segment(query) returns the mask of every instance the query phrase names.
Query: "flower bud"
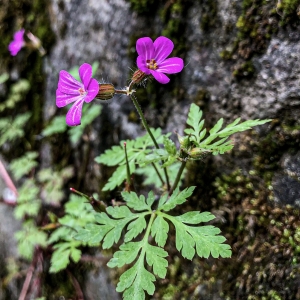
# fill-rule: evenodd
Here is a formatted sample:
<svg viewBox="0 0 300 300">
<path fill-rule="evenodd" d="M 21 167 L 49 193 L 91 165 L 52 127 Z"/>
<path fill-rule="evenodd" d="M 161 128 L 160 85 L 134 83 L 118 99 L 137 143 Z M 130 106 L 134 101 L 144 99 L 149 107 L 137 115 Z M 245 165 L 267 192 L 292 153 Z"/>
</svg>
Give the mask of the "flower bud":
<svg viewBox="0 0 300 300">
<path fill-rule="evenodd" d="M 141 83 L 146 79 L 147 75 L 148 74 L 146 74 L 140 70 L 139 69 L 135 71 L 131 79 L 132 83 L 137 84 Z"/>
<path fill-rule="evenodd" d="M 111 84 L 100 84 L 99 87 L 99 91 L 96 97 L 97 99 L 104 100 L 108 100 L 114 97 L 115 93 L 115 89 L 113 85 Z"/>
<path fill-rule="evenodd" d="M 199 160 L 204 159 L 207 155 L 211 153 L 211 150 L 208 150 L 200 148 L 193 148 L 188 152 L 190 153 L 188 153 L 191 159 L 194 160 Z"/>
</svg>

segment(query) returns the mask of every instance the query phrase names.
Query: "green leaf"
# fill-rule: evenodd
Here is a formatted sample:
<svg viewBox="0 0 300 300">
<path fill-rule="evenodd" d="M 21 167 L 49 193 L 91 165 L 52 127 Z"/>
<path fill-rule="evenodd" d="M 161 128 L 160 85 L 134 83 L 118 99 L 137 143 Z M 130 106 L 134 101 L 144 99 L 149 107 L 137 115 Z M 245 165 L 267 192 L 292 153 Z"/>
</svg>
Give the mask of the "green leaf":
<svg viewBox="0 0 300 300">
<path fill-rule="evenodd" d="M 35 181 L 32 179 L 26 179 L 18 192 L 19 193 L 18 200 L 18 204 L 14 210 L 14 216 L 18 219 L 22 219 L 25 215 L 32 216 L 37 216 L 38 213 L 41 206 L 41 201 L 39 198 L 39 189 L 36 185 Z"/>
<path fill-rule="evenodd" d="M 202 111 L 201 110 L 198 106 L 193 103 L 192 103 L 190 107 L 190 110 L 188 114 L 187 124 L 193 128 L 187 129 L 185 129 L 185 133 L 193 135 L 196 139 L 196 141 L 197 141 L 204 124 L 204 121 L 201 122 L 202 115 Z"/>
<path fill-rule="evenodd" d="M 165 150 L 170 154 L 168 155 L 175 156 L 177 151 L 177 150 L 175 145 L 173 141 L 166 136 L 164 136 L 163 139 L 163 144 L 164 142 Z"/>
<path fill-rule="evenodd" d="M 212 220 L 216 217 L 209 212 L 204 212 L 200 213 L 199 211 L 191 211 L 182 215 L 175 217 L 177 220 L 183 223 L 190 224 L 198 224 L 202 222 L 207 222 Z"/>
<path fill-rule="evenodd" d="M 84 132 L 84 129 L 90 124 L 100 115 L 102 110 L 102 106 L 100 104 L 96 104 L 98 105 L 83 106 L 83 109 L 81 121 L 81 125 L 72 127 L 69 130 L 69 136 L 72 144 L 77 144 L 80 140 Z"/>
<path fill-rule="evenodd" d="M 50 136 L 54 134 L 65 132 L 67 130 L 66 117 L 64 116 L 55 116 L 50 123 L 41 133 L 44 136 Z"/>
<path fill-rule="evenodd" d="M 107 263 L 108 267 L 112 268 L 117 267 L 119 268 L 125 265 L 125 264 L 129 264 L 133 262 L 136 258 L 142 246 L 142 242 L 130 242 L 123 244 L 120 246 L 120 250 L 114 253 L 113 258 Z"/>
<path fill-rule="evenodd" d="M 74 239 L 87 243 L 94 245 L 98 245 L 103 239 L 107 232 L 113 228 L 110 226 L 102 226 L 94 224 L 87 224 L 84 228 L 80 229 L 77 234 L 74 235 Z"/>
<path fill-rule="evenodd" d="M 75 235 L 74 238 L 81 241 L 91 243 L 97 245 L 103 240 L 102 248 L 105 249 L 111 248 L 113 244 L 118 242 L 121 236 L 121 234 L 127 224 L 133 220 L 138 218 L 141 216 L 138 214 L 134 214 L 129 211 L 128 208 L 112 207 L 106 209 L 108 213 L 113 216 L 118 217 L 117 219 L 112 219 L 105 213 L 96 213 L 95 216 L 96 222 L 99 224 L 87 224 L 85 228 L 78 230 L 78 234 Z"/>
<path fill-rule="evenodd" d="M 31 113 L 27 112 L 29 113 L 25 113 L 15 116 L 17 117 L 11 118 L 2 118 L 2 119 L 0 123 L 0 146 L 7 142 L 11 142 L 18 138 L 19 138 L 23 137 L 25 133 L 24 130 L 26 124 L 31 116 Z"/>
<path fill-rule="evenodd" d="M 52 253 L 51 262 L 51 266 L 49 272 L 51 273 L 55 273 L 65 269 L 70 262 L 70 257 L 76 263 L 80 260 L 81 256 L 81 250 L 77 249 L 81 244 L 80 242 L 76 241 L 69 241 L 71 242 L 66 242 L 57 244 L 52 247 L 56 250 Z"/>
<path fill-rule="evenodd" d="M 152 210 L 151 209 L 151 208 L 147 203 L 146 205 L 145 197 L 142 195 L 141 194 L 139 198 L 135 192 L 122 192 L 121 194 L 124 200 L 130 208 L 132 208 L 136 211 Z"/>
<path fill-rule="evenodd" d="M 159 202 L 158 210 L 163 211 L 168 211 L 172 209 L 178 205 L 184 203 L 188 197 L 192 195 L 193 191 L 196 188 L 193 186 L 185 189 L 181 192 L 179 192 L 179 188 L 176 189 L 172 194 L 168 200 L 164 203 Z"/>
<path fill-rule="evenodd" d="M 108 181 L 103 188 L 102 191 L 106 191 L 115 189 L 115 188 L 123 183 L 127 178 L 127 172 L 126 165 L 120 165 L 115 171 L 109 179 Z M 130 161 L 132 162 L 129 162 L 130 174 L 132 174 L 135 170 L 135 165 L 134 161 Z"/>
<path fill-rule="evenodd" d="M 220 257 L 226 258 L 231 257 L 231 253 L 230 246 L 222 243 L 226 240 L 225 237 L 218 235 L 221 231 L 219 229 L 213 226 L 189 226 L 183 223 L 182 224 L 182 220 L 187 223 L 191 221 L 187 220 L 188 215 L 187 214 L 177 217 L 173 217 L 162 213 L 162 216 L 170 220 L 174 224 L 176 231 L 176 246 L 177 250 L 181 252 L 183 256 L 189 259 L 193 258 L 195 254 L 195 247 L 197 252 L 198 256 L 208 258 L 210 254 L 215 258 Z M 192 224 L 202 222 L 207 219 L 210 220 L 214 217 L 208 213 L 202 215 L 197 213 L 192 211 L 190 215 Z"/>
<path fill-rule="evenodd" d="M 34 250 L 36 246 L 45 247 L 47 246 L 47 235 L 46 233 L 39 230 L 31 219 L 28 221 L 23 223 L 23 226 L 21 230 L 15 233 L 15 237 L 18 243 L 18 250 L 21 256 L 29 260 L 31 260 L 32 259 Z"/>
<path fill-rule="evenodd" d="M 126 234 L 124 239 L 125 243 L 129 242 L 130 241 L 139 235 L 146 227 L 146 223 L 144 215 L 140 215 L 137 219 L 133 221 L 128 225 L 127 230 L 128 230 Z"/>
<path fill-rule="evenodd" d="M 133 267 L 132 267 L 121 275 L 120 280 L 116 289 L 119 293 L 125 291 L 123 295 L 123 299 L 145 299 L 144 291 L 147 291 L 148 295 L 153 295 L 154 291 L 155 291 L 155 287 L 153 283 L 155 280 L 155 276 L 145 269 L 143 261 L 143 257 L 140 257 Z"/>
<path fill-rule="evenodd" d="M 151 207 L 155 200 L 155 196 L 153 192 L 154 191 L 150 191 L 148 194 L 148 196 L 146 200 L 146 202 L 149 208 L 151 209 Z"/>
<path fill-rule="evenodd" d="M 18 180 L 24 176 L 25 175 L 29 173 L 32 169 L 38 165 L 37 161 L 35 160 L 38 156 L 38 153 L 36 152 L 25 152 L 24 156 L 21 157 L 12 161 L 10 165 L 10 168 L 16 180 Z"/>
<path fill-rule="evenodd" d="M 167 271 L 168 261 L 163 257 L 167 257 L 168 253 L 166 251 L 159 247 L 148 244 L 146 250 L 146 260 L 148 265 L 152 267 L 153 267 L 153 273 L 159 277 L 161 278 L 165 278 Z"/>
<path fill-rule="evenodd" d="M 158 215 L 157 215 L 151 227 L 151 235 L 154 239 L 155 237 L 155 241 L 160 247 L 164 247 L 168 237 L 169 227 L 168 223 L 164 220 L 162 216 Z"/>
<path fill-rule="evenodd" d="M 204 121 L 205 120 L 201 120 L 202 116 L 202 113 L 199 107 L 192 103 L 188 116 L 187 124 L 193 128 L 186 128 L 184 133 L 191 135 L 190 140 L 190 145 L 188 149 L 184 149 L 188 155 L 194 147 L 210 151 L 214 154 L 212 155 L 222 154 L 232 149 L 234 145 L 228 139 L 231 135 L 237 132 L 241 132 L 252 128 L 255 126 L 261 125 L 271 121 L 270 119 L 266 120 L 251 120 L 243 122 L 239 124 L 240 118 L 236 119 L 235 121 L 221 129 L 223 125 L 223 119 L 220 119 L 213 127 L 209 132 L 209 135 L 205 138 L 207 130 L 203 129 Z M 202 159 L 200 154 L 200 156 L 193 159 L 201 159 Z M 191 159 L 193 158 L 188 157 L 187 159 Z M 194 146 L 191 142 L 193 140 Z"/>
<path fill-rule="evenodd" d="M 154 185 L 157 189 L 161 188 L 161 182 L 158 176 L 157 175 L 155 170 L 152 165 L 147 165 L 137 169 L 134 173 L 145 176 L 145 180 L 143 182 L 144 185 Z M 168 173 L 171 186 L 174 182 L 177 174 L 181 164 L 180 162 L 175 162 L 175 163 L 169 166 L 168 169 Z M 181 177 L 181 181 L 182 181 L 186 173 L 186 169 L 185 168 Z"/>
</svg>

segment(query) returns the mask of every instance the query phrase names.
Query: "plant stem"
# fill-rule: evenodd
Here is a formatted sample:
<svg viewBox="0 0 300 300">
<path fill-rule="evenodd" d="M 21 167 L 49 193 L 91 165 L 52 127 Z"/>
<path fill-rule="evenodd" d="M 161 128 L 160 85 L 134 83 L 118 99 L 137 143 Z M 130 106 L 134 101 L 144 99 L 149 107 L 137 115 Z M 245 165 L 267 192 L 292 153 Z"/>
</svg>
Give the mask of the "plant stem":
<svg viewBox="0 0 300 300">
<path fill-rule="evenodd" d="M 136 99 L 132 94 L 131 97 L 131 98 L 136 108 L 138 113 L 140 116 L 144 127 L 150 136 L 154 144 L 157 149 L 160 149 L 158 144 L 151 131 L 148 124 L 140 107 L 139 104 Z M 167 189 L 170 190 L 170 186 L 169 179 L 166 168 L 164 168 L 163 167 L 166 180 L 167 185 Z M 162 163 L 163 165 L 163 160 Z"/>
<path fill-rule="evenodd" d="M 174 183 L 170 191 L 169 190 L 169 195 L 173 194 L 172 193 L 176 188 L 179 182 L 183 171 L 186 165 L 186 161 L 182 161 L 182 163 L 178 172 Z"/>
<path fill-rule="evenodd" d="M 159 172 L 159 171 L 156 166 L 155 163 L 152 163 L 152 165 L 156 172 L 162 184 L 162 186 L 165 184 L 163 179 L 160 173 Z"/>
</svg>

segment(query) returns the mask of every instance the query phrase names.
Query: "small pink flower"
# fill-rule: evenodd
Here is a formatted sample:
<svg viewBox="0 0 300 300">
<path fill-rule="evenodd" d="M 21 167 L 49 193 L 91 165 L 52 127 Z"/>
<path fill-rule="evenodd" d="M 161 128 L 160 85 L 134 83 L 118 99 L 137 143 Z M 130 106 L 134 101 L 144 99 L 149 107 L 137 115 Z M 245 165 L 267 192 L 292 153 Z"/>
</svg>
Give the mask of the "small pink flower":
<svg viewBox="0 0 300 300">
<path fill-rule="evenodd" d="M 170 79 L 163 73 L 169 74 L 173 74 L 182 71 L 184 64 L 182 59 L 177 57 L 167 58 L 171 53 L 174 47 L 173 42 L 169 39 L 163 36 L 159 36 L 154 42 L 148 37 L 145 37 L 138 39 L 136 45 L 136 49 L 139 55 L 137 59 L 137 65 L 140 70 L 149 76 L 151 74 L 157 81 L 163 84 L 169 83 Z"/>
<path fill-rule="evenodd" d="M 99 90 L 99 84 L 96 80 L 92 78 L 92 69 L 91 65 L 85 63 L 79 67 L 79 75 L 82 82 L 77 81 L 74 77 L 64 70 L 60 71 L 59 76 L 58 87 L 56 91 L 56 103 L 57 107 L 63 107 L 69 104 L 74 102 L 74 103 L 68 112 L 66 116 L 66 122 L 69 126 L 73 126 L 80 125 L 81 123 L 82 107 L 84 102 L 88 103 L 92 101 L 97 95 Z"/>
<path fill-rule="evenodd" d="M 8 47 L 9 50 L 12 56 L 16 56 L 17 54 L 25 44 L 24 37 L 25 30 L 24 29 L 18 30 L 20 31 L 15 32 L 13 41 L 11 41 Z"/>
</svg>

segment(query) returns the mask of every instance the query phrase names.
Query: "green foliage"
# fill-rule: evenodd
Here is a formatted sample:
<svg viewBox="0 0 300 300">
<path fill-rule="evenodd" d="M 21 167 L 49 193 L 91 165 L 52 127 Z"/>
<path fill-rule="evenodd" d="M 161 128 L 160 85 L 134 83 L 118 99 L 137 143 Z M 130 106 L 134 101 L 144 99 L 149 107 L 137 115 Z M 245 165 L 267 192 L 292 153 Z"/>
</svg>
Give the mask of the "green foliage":
<svg viewBox="0 0 300 300">
<path fill-rule="evenodd" d="M 112 247 L 114 243 L 118 243 L 124 231 L 124 242 L 108 263 L 109 268 L 117 267 L 120 268 L 127 264 L 134 263 L 130 268 L 121 275 L 117 288 L 117 292 L 123 292 L 123 299 L 145 299 L 145 292 L 152 296 L 155 289 L 154 283 L 156 276 L 160 278 L 165 278 L 167 271 L 168 262 L 165 257 L 169 254 L 162 248 L 166 243 L 168 237 L 169 227 L 168 221 L 174 224 L 176 231 L 176 249 L 181 252 L 183 256 L 189 259 L 193 258 L 196 252 L 201 257 L 207 258 L 210 254 L 214 257 L 231 257 L 230 245 L 223 244 L 226 238 L 219 235 L 220 230 L 213 226 L 191 226 L 214 219 L 214 216 L 208 212 L 199 212 L 195 211 L 186 213 L 177 217 L 169 215 L 166 212 L 185 202 L 188 197 L 190 197 L 195 187 L 189 187 L 180 192 L 178 188 L 169 196 L 165 193 L 161 198 L 157 204 L 157 210 L 152 211 L 152 207 L 155 203 L 155 196 L 153 192 L 149 192 L 147 198 L 142 195 L 138 196 L 135 192 L 121 192 L 126 205 L 118 207 L 108 207 L 105 212 L 95 214 L 95 222 L 88 224 L 83 228 L 79 229 L 74 238 L 82 242 L 98 245 L 102 242 L 102 248 L 106 249 Z M 149 244 L 150 234 L 158 246 Z M 141 234 L 144 237 L 139 241 L 131 241 L 138 238 Z M 146 269 L 145 262 L 151 270 L 151 272 Z M 129 209 L 130 207 L 134 212 Z"/>
<path fill-rule="evenodd" d="M 41 133 L 44 136 L 50 136 L 57 133 L 62 133 L 66 131 L 67 130 L 67 126 L 65 116 L 55 116 L 50 123 Z"/>
<path fill-rule="evenodd" d="M 86 243 L 76 240 L 72 237 L 76 234 L 76 230 L 81 230 L 79 229 L 94 221 L 94 212 L 91 208 L 90 204 L 86 202 L 85 198 L 72 194 L 69 201 L 65 205 L 65 216 L 57 220 L 61 227 L 59 227 L 53 231 L 47 242 L 49 245 L 53 244 L 54 251 L 51 258 L 51 265 L 50 272 L 53 273 L 58 272 L 63 269 L 65 269 L 70 262 L 70 258 L 75 262 L 79 261 L 81 257 L 81 251 L 79 248 L 86 245 Z"/>
<path fill-rule="evenodd" d="M 144 178 L 143 184 L 148 186 L 150 185 L 154 185 L 157 189 L 161 188 L 161 182 L 158 176 L 157 175 L 155 170 L 151 164 L 138 168 L 135 172 L 136 174 L 144 176 L 145 180 Z M 174 183 L 178 170 L 180 166 L 180 162 L 175 162 L 175 163 L 171 165 L 168 167 L 168 171 L 170 183 Z M 182 181 L 186 172 L 185 168 L 181 177 L 181 181 Z"/>
<path fill-rule="evenodd" d="M 72 167 L 68 167 L 66 168 L 65 168 L 60 171 L 54 171 L 50 168 L 43 169 L 39 172 L 37 176 L 39 181 L 42 185 L 43 192 L 43 196 L 46 203 L 50 203 L 55 204 L 59 203 L 64 197 L 64 194 L 62 190 L 65 181 L 73 176 L 73 169 Z"/>
<path fill-rule="evenodd" d="M 17 103 L 24 99 L 24 95 L 29 91 L 30 87 L 29 81 L 25 79 L 21 79 L 15 83 L 11 85 L 10 91 L 8 97 L 4 102 L 0 104 L 0 112 L 4 111 L 6 109 L 11 109 L 15 107 Z M 0 84 L 5 81 L 9 78 L 8 74 L 5 73 L 0 76 Z"/>
<path fill-rule="evenodd" d="M 99 103 L 98 105 L 84 106 L 83 108 L 83 112 L 81 120 L 81 125 L 72 127 L 69 130 L 69 134 L 72 144 L 77 144 L 81 138 L 83 134 L 85 128 L 89 125 L 100 115 L 102 110 L 102 107 Z"/>
<path fill-rule="evenodd" d="M 220 119 L 209 131 L 208 137 L 207 135 L 207 130 L 203 128 L 204 124 L 204 120 L 202 120 L 202 112 L 198 106 L 194 104 L 192 104 L 189 111 L 187 123 L 191 128 L 184 129 L 186 134 L 190 135 L 189 144 L 185 145 L 191 149 L 183 149 L 190 155 L 193 148 L 203 149 L 203 151 L 211 151 L 215 155 L 219 154 L 223 154 L 233 148 L 233 144 L 227 139 L 235 133 L 240 132 L 251 129 L 255 126 L 261 125 L 271 121 L 270 119 L 266 120 L 250 120 L 240 123 L 240 117 L 233 122 L 222 129 L 223 123 L 223 119 Z"/>
<path fill-rule="evenodd" d="M 25 217 L 26 216 L 30 216 L 34 217 L 37 216 L 41 206 L 41 201 L 39 197 L 39 188 L 36 183 L 34 179 L 27 179 L 22 185 L 20 189 L 18 191 L 18 204 L 14 210 L 14 214 L 17 219 L 21 219 Z"/>
<path fill-rule="evenodd" d="M 1 146 L 7 142 L 11 142 L 18 138 L 20 138 L 24 136 L 24 129 L 25 125 L 28 121 L 31 116 L 31 113 L 23 113 L 25 114 L 16 115 L 18 116 L 14 117 L 1 118 L 0 123 L 0 146 Z"/>
<path fill-rule="evenodd" d="M 83 111 L 81 121 L 81 126 L 68 127 L 66 123 L 65 116 L 58 116 L 54 117 L 47 127 L 43 130 L 41 134 L 46 137 L 47 136 L 52 136 L 50 135 L 62 133 L 68 131 L 71 143 L 76 145 L 80 140 L 84 132 L 85 128 L 93 122 L 101 113 L 102 109 L 102 105 L 95 105 L 91 106 L 83 106 Z"/>
<path fill-rule="evenodd" d="M 104 186 L 103 191 L 112 190 L 121 184 L 125 181 L 127 177 L 126 170 L 126 164 L 124 149 L 124 142 L 126 142 L 127 153 L 130 169 L 130 174 L 134 173 L 137 164 L 144 164 L 146 155 L 152 151 L 153 146 L 153 142 L 150 136 L 147 133 L 145 136 L 139 137 L 134 140 L 121 141 L 119 146 L 114 146 L 110 149 L 106 150 L 105 153 L 95 158 L 96 162 L 104 164 L 108 166 L 115 166 L 119 165 L 106 185 Z M 161 133 L 161 128 L 155 130 L 153 129 L 151 130 L 153 135 L 159 144 L 163 141 L 163 136 Z"/>
<path fill-rule="evenodd" d="M 8 80 L 9 78 L 9 74 L 8 73 L 4 73 L 0 75 L 0 84 L 2 84 Z"/>
<path fill-rule="evenodd" d="M 27 152 L 21 157 L 13 160 L 10 165 L 10 170 L 11 170 L 13 174 L 15 179 L 18 180 L 28 173 L 39 164 L 37 162 L 35 159 L 39 156 L 37 152 Z"/>
<path fill-rule="evenodd" d="M 18 243 L 18 250 L 21 256 L 31 261 L 33 254 L 35 246 L 46 247 L 47 243 L 47 234 L 41 231 L 36 227 L 35 223 L 31 220 L 30 220 L 23 223 L 23 226 L 21 230 L 15 233 L 15 237 Z"/>
</svg>

